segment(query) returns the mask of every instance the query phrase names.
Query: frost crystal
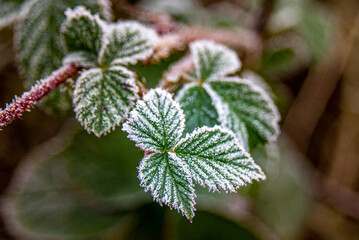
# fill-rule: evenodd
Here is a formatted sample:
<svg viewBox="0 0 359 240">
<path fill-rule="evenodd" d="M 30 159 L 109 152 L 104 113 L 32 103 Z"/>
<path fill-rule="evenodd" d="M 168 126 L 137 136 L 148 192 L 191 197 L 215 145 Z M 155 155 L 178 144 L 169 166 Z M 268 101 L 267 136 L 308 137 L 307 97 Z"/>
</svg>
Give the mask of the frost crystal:
<svg viewBox="0 0 359 240">
<path fill-rule="evenodd" d="M 18 20 L 21 16 L 21 11 L 24 0 L 23 1 L 19 0 L 18 1 L 10 0 L 4 0 L 0 1 L 0 29 L 13 23 Z"/>
<path fill-rule="evenodd" d="M 93 16 L 88 10 L 82 6 L 78 6 L 73 10 L 69 9 L 65 12 L 67 19 L 62 26 L 61 30 L 65 40 L 65 43 L 69 52 L 74 52 L 78 51 L 83 52 L 87 52 L 96 56 L 100 49 L 102 42 L 102 37 L 104 33 L 105 23 L 100 19 L 98 15 Z"/>
<path fill-rule="evenodd" d="M 194 199 L 195 195 L 192 180 L 187 167 L 184 162 L 173 153 L 168 152 L 166 153 L 156 153 L 148 155 L 141 161 L 139 168 L 139 178 L 141 181 L 141 186 L 145 188 L 146 191 L 150 190 L 153 196 L 154 200 L 158 201 L 161 205 L 165 204 L 172 208 L 177 209 L 189 219 L 193 218 L 195 209 L 194 207 L 195 203 Z"/>
<path fill-rule="evenodd" d="M 116 66 L 105 70 L 95 68 L 83 72 L 77 80 L 74 93 L 74 100 L 75 110 L 77 118 L 80 122 L 89 132 L 93 132 L 97 137 L 108 132 L 121 122 L 127 115 L 129 111 L 138 97 L 138 87 L 136 86 L 134 73 L 123 67 Z"/>
<path fill-rule="evenodd" d="M 137 98 L 138 88 L 134 73 L 119 64 L 125 65 L 129 63 L 135 63 L 139 60 L 147 58 L 152 52 L 152 46 L 157 37 L 156 33 L 152 30 L 135 22 L 122 22 L 115 24 L 108 24 L 101 20 L 98 15 L 93 16 L 86 8 L 80 6 L 73 10 L 69 9 L 66 12 L 67 19 L 62 27 L 62 33 L 69 53 L 63 61 L 66 63 L 73 63 L 85 67 L 98 67 L 85 72 L 78 78 L 74 94 L 74 103 L 76 115 L 81 124 L 90 132 L 92 132 L 99 136 L 108 132 L 121 122 L 127 116 L 128 112 L 133 106 L 134 102 Z"/>
<path fill-rule="evenodd" d="M 190 45 L 190 48 L 196 70 L 196 76 L 198 80 L 203 81 L 226 75 L 235 72 L 240 69 L 241 63 L 238 58 L 235 52 L 228 48 L 220 44 L 217 44 L 211 41 L 205 40 L 201 40 L 195 42 Z"/>
<path fill-rule="evenodd" d="M 157 35 L 155 31 L 140 24 L 134 21 L 129 21 L 125 22 L 121 22 L 110 26 L 109 30 L 107 32 L 104 37 L 104 42 L 102 46 L 99 57 L 99 61 L 102 65 L 129 64 L 127 63 L 133 64 L 139 60 L 143 60 L 150 56 L 153 52 L 154 45 L 157 40 Z"/>
<path fill-rule="evenodd" d="M 184 138 L 174 147 L 174 151 L 182 160 L 188 164 L 192 175 L 196 182 L 204 186 L 208 186 L 210 190 L 214 190 L 219 191 L 220 188 L 226 191 L 234 192 L 239 187 L 254 180 L 265 179 L 265 176 L 259 166 L 255 164 L 250 156 L 238 143 L 233 133 L 230 131 L 218 126 L 211 128 L 205 126 L 196 130 Z"/>
<path fill-rule="evenodd" d="M 247 149 L 259 141 L 264 142 L 275 140 L 279 133 L 278 123 L 280 119 L 279 113 L 268 94 L 260 87 L 251 81 L 246 80 L 235 77 L 226 77 L 227 74 L 233 73 L 239 69 L 241 64 L 238 58 L 234 52 L 222 45 L 213 42 L 201 40 L 190 44 L 191 52 L 195 66 L 196 78 L 197 83 L 185 84 L 182 90 L 178 92 L 177 99 L 184 110 L 188 123 L 187 129 L 192 130 L 197 127 L 208 126 L 213 126 L 217 120 L 222 127 L 231 129 L 235 134 L 241 146 Z"/>
<path fill-rule="evenodd" d="M 130 140 L 136 141 L 136 145 L 147 152 L 139 167 L 139 178 L 143 187 L 147 190 L 151 191 L 153 198 L 161 204 L 163 203 L 182 212 L 190 221 L 194 215 L 195 196 L 192 179 L 204 186 L 208 186 L 210 190 L 217 191 L 221 189 L 231 192 L 235 191 L 241 186 L 253 181 L 266 178 L 259 166 L 255 164 L 251 157 L 239 143 L 232 132 L 219 126 L 198 128 L 181 139 L 185 124 L 184 115 L 180 107 L 165 90 L 155 89 L 146 94 L 143 99 L 137 102 L 128 119 L 123 126 L 123 130 L 128 132 Z M 194 85 L 195 91 L 198 86 Z"/>
<path fill-rule="evenodd" d="M 134 110 L 132 110 L 128 119 L 123 126 L 123 130 L 129 133 L 128 137 L 136 143 L 136 146 L 146 151 L 157 152 L 162 152 L 171 149 L 181 136 L 185 126 L 184 114 L 177 102 L 173 101 L 171 95 L 164 90 L 157 89 L 155 90 L 150 90 L 143 98 L 143 100 L 138 101 Z"/>
<path fill-rule="evenodd" d="M 34 0 L 30 1 L 25 1 L 23 8 L 23 16 L 17 27 L 15 34 L 17 47 L 19 51 L 19 58 L 23 72 L 29 84 L 31 85 L 37 80 L 45 77 L 53 71 L 61 66 L 63 57 L 65 56 L 66 48 L 60 33 L 60 27 L 65 19 L 64 13 L 66 9 L 75 7 L 81 5 L 85 6 L 93 12 L 102 12 L 101 8 L 103 4 L 100 5 L 98 0 L 74 0 L 70 1 L 66 0 Z"/>
<path fill-rule="evenodd" d="M 190 133 L 196 128 L 200 126 L 207 126 L 212 127 L 218 124 L 218 115 L 216 110 L 206 90 L 196 83 L 192 83 L 190 84 L 186 84 L 177 95 L 176 99 L 180 104 L 183 110 L 186 117 L 186 124 L 185 133 Z"/>
</svg>

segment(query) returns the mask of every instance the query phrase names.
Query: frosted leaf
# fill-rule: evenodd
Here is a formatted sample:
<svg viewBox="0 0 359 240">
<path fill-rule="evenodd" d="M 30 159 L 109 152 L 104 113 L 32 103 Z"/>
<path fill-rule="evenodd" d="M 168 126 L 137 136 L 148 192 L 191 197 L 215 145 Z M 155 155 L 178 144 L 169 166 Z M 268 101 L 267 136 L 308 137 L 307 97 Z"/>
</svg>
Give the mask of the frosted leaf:
<svg viewBox="0 0 359 240">
<path fill-rule="evenodd" d="M 227 104 L 221 100 L 220 96 L 212 89 L 208 83 L 203 83 L 202 86 L 206 91 L 210 97 L 212 101 L 212 103 L 215 107 L 218 113 L 220 125 L 225 128 L 230 129 L 235 135 L 240 145 L 244 147 L 247 150 L 249 150 L 248 137 L 249 139 L 248 132 L 244 123 L 238 117 L 235 113 L 229 110 L 228 104 Z"/>
<path fill-rule="evenodd" d="M 105 23 L 100 19 L 98 15 L 93 16 L 88 10 L 82 6 L 78 6 L 73 10 L 69 9 L 65 12 L 67 19 L 63 24 L 61 30 L 68 52 L 73 53 L 80 52 L 82 57 L 88 56 L 87 62 L 92 61 L 96 61 L 97 56 L 100 50 L 102 42 L 102 38 L 104 33 Z"/>
<path fill-rule="evenodd" d="M 162 205 L 163 204 L 167 205 L 171 208 L 177 209 L 179 211 L 189 219 L 191 220 L 194 215 L 195 208 L 194 207 L 194 199 L 195 195 L 192 180 L 189 174 L 187 167 L 184 162 L 173 153 L 169 152 L 165 153 L 156 153 L 147 155 L 141 162 L 139 168 L 139 178 L 141 181 L 141 186 L 145 188 L 146 191 L 150 190 L 154 199 Z"/>
<path fill-rule="evenodd" d="M 215 81 L 211 81 L 207 84 L 211 87 L 207 88 L 212 90 L 219 96 L 214 100 L 220 103 L 215 106 L 221 106 L 219 110 L 222 111 L 222 122 L 227 121 L 228 127 L 236 131 L 235 128 L 236 123 L 232 120 L 226 118 L 233 118 L 235 115 L 240 121 L 244 123 L 247 129 L 249 137 L 249 140 L 253 139 L 254 142 L 260 141 L 265 142 L 275 140 L 279 133 L 279 128 L 278 123 L 280 119 L 280 116 L 276 107 L 267 93 L 261 88 L 255 85 L 250 81 L 234 77 L 229 78 L 222 78 Z M 229 114 L 233 114 L 230 117 Z"/>
<path fill-rule="evenodd" d="M 136 107 L 131 112 L 127 121 L 123 125 L 123 130 L 127 132 L 130 139 L 136 142 L 136 146 L 146 151 L 157 152 L 163 152 L 171 149 L 180 138 L 184 130 L 185 124 L 184 115 L 178 103 L 173 100 L 171 94 L 164 90 L 158 89 L 152 89 L 140 100 L 136 103 Z"/>
<path fill-rule="evenodd" d="M 123 67 L 116 66 L 105 70 L 95 68 L 83 72 L 79 78 L 77 79 L 73 99 L 77 118 L 87 131 L 92 132 L 97 136 L 107 133 L 117 125 L 125 118 L 137 99 L 139 90 L 135 82 L 135 74 Z"/>
<path fill-rule="evenodd" d="M 19 51 L 19 58 L 23 72 L 27 80 L 30 85 L 34 84 L 37 80 L 45 77 L 53 71 L 61 66 L 63 58 L 66 52 L 65 45 L 60 33 L 60 27 L 65 19 L 65 10 L 69 8 L 73 8 L 80 5 L 83 5 L 94 13 L 102 11 L 103 4 L 98 4 L 104 1 L 92 0 L 74 0 L 70 1 L 66 0 L 34 0 L 30 1 L 27 1 L 24 6 L 24 15 L 15 32 L 17 47 Z"/>
<path fill-rule="evenodd" d="M 241 186 L 256 180 L 266 178 L 259 166 L 257 166 L 243 147 L 239 144 L 237 139 L 232 132 L 219 126 L 198 128 L 191 133 L 180 139 L 184 129 L 184 114 L 177 102 L 173 101 L 171 96 L 166 90 L 156 89 L 149 92 L 140 100 L 136 103 L 136 107 L 131 112 L 129 117 L 123 126 L 123 130 L 128 132 L 131 140 L 135 141 L 137 146 L 147 152 L 139 167 L 139 177 L 141 184 L 146 190 L 150 190 L 154 199 L 161 204 L 163 203 L 180 211 L 190 219 L 194 216 L 194 199 L 195 195 L 192 184 L 192 178 L 201 185 L 208 186 L 210 190 L 217 191 L 221 189 L 232 192 L 237 190 Z M 206 91 L 198 86 L 194 85 L 190 89 Z"/>
<path fill-rule="evenodd" d="M 183 110 L 186 117 L 186 127 L 184 133 L 188 133 L 192 132 L 195 128 L 199 127 L 206 126 L 212 127 L 218 124 L 218 116 L 217 111 L 214 106 L 211 99 L 206 90 L 194 82 L 193 84 L 187 84 L 181 90 L 176 97 L 176 99 L 180 105 Z"/>
<path fill-rule="evenodd" d="M 249 148 L 249 137 L 246 125 L 245 124 L 234 112 L 230 111 L 229 111 L 227 115 L 226 114 L 225 119 L 222 123 L 222 127 L 223 126 L 226 128 L 231 130 L 235 135 L 240 145 L 244 147 L 248 152 Z"/>
<path fill-rule="evenodd" d="M 196 78 L 201 81 L 203 81 L 214 78 L 224 76 L 228 74 L 233 73 L 240 69 L 241 63 L 238 58 L 235 52 L 228 48 L 223 45 L 215 43 L 211 41 L 204 40 L 200 40 L 190 44 L 190 48 L 196 70 Z"/>
<path fill-rule="evenodd" d="M 11 24 L 17 20 L 21 17 L 21 11 L 22 5 L 24 2 L 24 0 L 4 0 L 0 1 L 0 29 Z"/>
<path fill-rule="evenodd" d="M 103 65 L 126 64 L 133 64 L 140 60 L 143 60 L 150 56 L 153 52 L 153 47 L 158 38 L 156 32 L 153 30 L 133 21 L 129 21 L 125 22 L 122 22 L 115 24 L 109 26 L 109 30 L 105 34 L 103 46 L 102 46 L 99 58 L 99 63 Z"/>
<path fill-rule="evenodd" d="M 259 166 L 255 164 L 253 160 L 250 156 L 239 144 L 236 138 L 232 132 L 218 126 L 212 128 L 204 127 L 196 129 L 193 133 L 189 134 L 174 146 L 174 153 L 187 164 L 194 180 L 202 186 L 208 186 L 210 190 L 217 191 L 221 189 L 226 191 L 233 192 L 241 186 L 250 183 L 254 180 L 265 179 L 265 176 Z"/>
<path fill-rule="evenodd" d="M 65 65 L 74 64 L 83 67 L 88 68 L 92 67 L 96 67 L 97 57 L 92 54 L 91 52 L 82 51 L 78 51 L 76 52 L 70 53 L 65 56 L 62 61 L 64 66 Z"/>
</svg>

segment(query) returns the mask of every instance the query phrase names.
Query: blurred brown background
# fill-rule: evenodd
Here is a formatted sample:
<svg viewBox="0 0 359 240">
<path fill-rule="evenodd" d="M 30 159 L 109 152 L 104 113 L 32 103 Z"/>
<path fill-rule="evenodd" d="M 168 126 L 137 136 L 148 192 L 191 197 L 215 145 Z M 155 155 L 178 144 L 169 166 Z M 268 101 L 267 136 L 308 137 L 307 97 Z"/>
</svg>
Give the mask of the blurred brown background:
<svg viewBox="0 0 359 240">
<path fill-rule="evenodd" d="M 276 97 L 276 102 L 280 109 L 282 117 L 281 125 L 282 135 L 294 148 L 297 156 L 296 161 L 303 176 L 309 184 L 308 192 L 312 200 L 309 209 L 294 239 L 309 240 L 359 239 L 359 40 L 358 36 L 359 26 L 359 0 L 335 0 L 308 1 L 311 9 L 306 12 L 308 19 L 324 11 L 324 25 L 307 24 L 302 28 L 294 27 L 296 19 L 295 7 L 290 7 L 290 1 L 269 0 L 265 1 L 207 0 L 199 1 L 162 1 L 162 5 L 175 5 L 167 13 L 176 21 L 191 25 L 211 25 L 217 28 L 230 28 L 237 24 L 244 28 L 259 32 L 262 39 L 263 49 L 253 58 L 247 54 L 239 52 L 244 58 L 244 66 L 260 74 L 271 86 Z M 73 116 L 71 111 L 57 115 L 40 108 L 34 108 L 31 112 L 23 115 L 23 119 L 15 121 L 0 132 L 0 190 L 2 194 L 11 180 L 14 170 L 29 151 L 57 134 L 65 119 Z M 10 102 L 14 95 L 20 95 L 25 89 L 17 67 L 13 42 L 13 27 L 7 27 L 0 30 L 0 106 L 4 107 L 5 103 Z M 152 7 L 157 11 L 162 11 L 160 1 L 135 1 L 114 1 L 132 6 L 138 4 L 145 8 Z M 4 218 L 0 226 L 0 239 L 13 239 L 3 226 Z M 129 18 L 124 12 L 114 7 L 117 18 Z M 307 41 L 298 40 L 298 36 L 306 35 L 306 30 L 310 31 Z M 320 35 L 321 27 L 329 27 L 325 35 Z M 190 11 L 187 5 L 196 7 Z M 183 7 L 177 13 L 175 7 Z M 310 36 L 314 33 L 318 32 L 320 36 Z M 283 2 L 289 6 L 280 7 Z M 292 219 L 297 217 L 294 213 Z"/>
</svg>

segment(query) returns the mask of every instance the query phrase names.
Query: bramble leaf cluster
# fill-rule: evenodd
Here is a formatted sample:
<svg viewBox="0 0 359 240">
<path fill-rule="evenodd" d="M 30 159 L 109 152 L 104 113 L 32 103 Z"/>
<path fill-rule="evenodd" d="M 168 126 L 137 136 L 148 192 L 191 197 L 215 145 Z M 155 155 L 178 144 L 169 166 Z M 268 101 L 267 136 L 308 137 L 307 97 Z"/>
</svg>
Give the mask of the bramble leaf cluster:
<svg viewBox="0 0 359 240">
<path fill-rule="evenodd" d="M 218 124 L 233 131 L 241 144 L 248 149 L 259 142 L 264 143 L 268 141 L 275 140 L 279 133 L 278 123 L 280 118 L 278 111 L 268 94 L 261 88 L 249 80 L 240 78 L 236 76 L 227 76 L 234 73 L 240 69 L 241 64 L 235 52 L 222 45 L 210 41 L 202 40 L 194 42 L 190 45 L 190 49 L 195 68 L 194 76 L 196 80 L 190 83 L 185 84 L 177 95 L 176 99 L 180 104 L 184 111 L 187 123 L 186 128 L 186 132 L 190 132 L 197 127 L 206 126 L 213 126 Z"/>
<path fill-rule="evenodd" d="M 105 134 L 122 122 L 138 98 L 139 89 L 135 73 L 126 68 L 125 66 L 147 58 L 152 54 L 153 46 L 157 39 L 156 33 L 152 30 L 134 21 L 120 22 L 113 24 L 109 24 L 100 19 L 99 15 L 93 15 L 83 7 L 78 7 L 73 10 L 70 9 L 66 11 L 67 18 L 62 27 L 62 33 L 69 53 L 65 58 L 65 63 L 73 63 L 89 67 L 89 69 L 82 72 L 76 81 L 73 97 L 74 108 L 77 118 L 87 131 L 91 132 L 98 136 Z"/>
<path fill-rule="evenodd" d="M 155 88 L 145 95 L 142 100 L 138 101 L 135 108 L 131 112 L 128 119 L 123 126 L 123 130 L 128 132 L 130 139 L 136 142 L 137 146 L 146 152 L 145 156 L 139 165 L 139 178 L 143 187 L 151 192 L 154 199 L 161 204 L 165 204 L 176 209 L 191 220 L 194 215 L 195 207 L 195 193 L 193 181 L 214 191 L 219 191 L 234 192 L 241 186 L 254 180 L 265 179 L 265 175 L 244 148 L 240 145 L 232 132 L 219 126 L 196 128 L 193 132 L 181 137 L 185 127 L 185 116 L 179 104 L 173 100 L 171 95 L 167 91 Z"/>
</svg>

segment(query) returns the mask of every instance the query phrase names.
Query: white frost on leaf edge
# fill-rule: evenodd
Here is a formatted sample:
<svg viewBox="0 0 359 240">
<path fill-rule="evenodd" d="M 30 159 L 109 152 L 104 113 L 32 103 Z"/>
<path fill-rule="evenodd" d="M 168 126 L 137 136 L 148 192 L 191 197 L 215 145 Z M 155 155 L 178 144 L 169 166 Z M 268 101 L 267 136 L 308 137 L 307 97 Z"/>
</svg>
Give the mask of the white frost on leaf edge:
<svg viewBox="0 0 359 240">
<path fill-rule="evenodd" d="M 173 106 L 178 112 L 180 117 L 179 122 L 180 120 L 180 126 L 178 126 L 178 131 L 177 141 L 172 145 L 175 145 L 181 137 L 184 131 L 185 127 L 185 115 L 183 111 L 178 102 L 174 101 L 172 94 L 163 89 L 159 88 L 154 88 L 156 89 L 152 89 L 143 96 L 142 100 L 138 100 L 135 107 L 129 114 L 129 116 L 126 121 L 122 126 L 122 131 L 128 132 L 128 138 L 136 143 L 136 146 L 143 150 L 149 150 L 154 152 L 155 153 L 161 153 L 164 151 L 159 151 L 155 149 L 151 148 L 149 149 L 148 146 L 142 143 L 141 142 L 133 131 L 129 123 L 136 122 L 140 113 L 142 109 L 147 107 L 145 102 L 153 102 L 156 93 L 163 96 L 171 101 L 172 101 Z"/>
<path fill-rule="evenodd" d="M 7 16 L 6 18 L 0 17 L 0 30 L 6 27 L 15 23 L 16 24 L 18 20 L 21 20 L 24 16 L 24 8 L 25 2 L 24 2 L 18 11 L 16 11 Z"/>
<path fill-rule="evenodd" d="M 263 99 L 267 102 L 274 115 L 275 116 L 271 119 L 275 130 L 275 134 L 268 138 L 268 142 L 276 141 L 280 133 L 279 122 L 282 119 L 277 108 L 273 101 L 265 90 L 259 86 L 254 84 L 252 80 L 244 79 L 237 77 L 224 77 L 224 78 L 209 80 L 208 83 L 213 82 L 224 82 L 240 84 L 244 84 L 248 86 L 255 92 L 259 93 Z M 207 91 L 211 97 L 213 101 L 214 106 L 217 108 L 218 112 L 221 116 L 227 116 L 229 110 L 227 105 L 222 103 L 221 99 L 218 95 L 208 84 L 204 83 L 203 86 Z M 220 120 L 225 122 L 227 120 L 220 118 Z M 224 123 L 227 124 L 229 123 Z"/>
<path fill-rule="evenodd" d="M 145 192 L 150 191 L 153 197 L 153 200 L 157 202 L 162 206 L 164 204 L 170 207 L 170 209 L 175 208 L 178 212 L 182 212 L 182 215 L 184 215 L 184 210 L 182 205 L 176 205 L 170 204 L 170 199 L 166 198 L 159 199 L 158 194 L 154 189 L 156 187 L 153 185 L 146 186 L 145 182 L 144 181 L 145 176 L 142 173 L 142 171 L 146 162 L 152 155 L 157 154 L 162 154 L 160 153 L 150 153 L 152 154 L 145 155 L 143 159 L 142 159 L 138 168 L 138 178 L 140 181 L 140 186 L 144 188 Z M 196 196 L 193 182 L 192 177 L 188 168 L 187 164 L 178 157 L 177 157 L 175 153 L 171 152 L 167 152 L 167 154 L 171 155 L 171 157 L 177 160 L 178 161 L 176 161 L 186 174 L 186 176 L 182 176 L 187 178 L 187 180 L 190 184 L 191 192 L 192 192 L 190 196 L 191 198 L 191 204 L 193 205 L 191 218 L 193 218 L 195 214 L 194 213 L 195 209 L 194 204 L 195 206 L 195 198 Z"/>
<path fill-rule="evenodd" d="M 246 157 L 250 164 L 252 164 L 258 172 L 259 174 L 251 178 L 247 178 L 245 182 L 241 181 L 241 184 L 239 184 L 234 188 L 226 188 L 223 184 L 221 187 L 226 193 L 229 192 L 236 192 L 240 187 L 245 185 L 248 183 L 252 183 L 253 180 L 266 180 L 266 176 L 259 165 L 257 165 L 253 159 L 244 147 L 239 143 L 238 139 L 235 135 L 230 129 L 221 126 L 215 125 L 217 126 L 211 127 L 205 126 L 197 128 L 191 133 L 187 133 L 185 137 L 180 140 L 174 147 L 174 149 L 179 145 L 193 138 L 194 136 L 204 132 L 212 132 L 219 131 L 225 134 L 227 134 L 232 138 L 236 145 L 243 154 Z M 201 179 L 196 178 L 195 181 L 200 185 L 204 187 L 208 187 L 210 192 L 211 191 L 215 192 L 215 191 L 219 192 L 221 191 L 217 187 L 202 181 Z"/>
<path fill-rule="evenodd" d="M 86 124 L 81 121 L 79 121 L 89 134 L 94 133 L 99 138 L 102 134 L 105 135 L 110 132 L 110 131 L 115 129 L 116 126 L 119 126 L 122 121 L 128 116 L 130 111 L 135 103 L 135 100 L 139 98 L 139 88 L 136 83 L 136 78 L 135 74 L 131 71 L 124 67 L 118 66 L 113 66 L 109 68 L 106 70 L 117 70 L 121 71 L 130 76 L 130 78 L 126 80 L 125 84 L 127 85 L 129 89 L 131 89 L 134 95 L 133 97 L 129 98 L 131 104 L 128 109 L 127 111 L 122 118 L 118 119 L 116 123 L 110 128 L 106 131 L 102 133 L 98 134 L 91 131 L 91 130 Z M 91 74 L 98 73 L 103 74 L 103 70 L 99 68 L 91 68 L 93 69 L 86 70 L 80 74 L 79 78 L 76 81 L 75 89 L 73 95 L 73 100 L 74 110 L 76 113 L 76 118 L 79 119 L 78 117 L 78 113 L 77 109 L 78 104 L 76 100 L 76 89 L 80 88 L 81 79 L 89 78 L 87 77 L 91 75 Z"/>
<path fill-rule="evenodd" d="M 111 39 L 113 31 L 117 30 L 123 34 L 127 33 L 124 28 L 129 27 L 137 30 L 142 33 L 142 37 L 150 42 L 150 46 L 147 50 L 140 54 L 136 56 L 114 59 L 111 63 L 111 65 L 121 65 L 134 64 L 140 60 L 144 60 L 153 54 L 154 48 L 159 39 L 158 35 L 153 29 L 149 28 L 138 22 L 129 20 L 127 21 L 121 21 L 112 24 L 108 24 L 104 32 L 102 43 L 98 58 L 98 63 L 102 63 L 103 56 L 106 54 L 105 50 L 111 43 Z M 130 50 L 135 50 L 134 48 Z"/>
<path fill-rule="evenodd" d="M 63 32 L 66 25 L 71 24 L 72 19 L 73 20 L 77 20 L 83 17 L 89 18 L 90 20 L 99 24 L 99 25 L 103 30 L 103 32 L 106 28 L 106 23 L 100 18 L 98 14 L 93 15 L 86 7 L 82 6 L 78 6 L 73 9 L 69 8 L 65 11 L 66 19 L 62 25 L 61 28 L 61 32 Z"/>
<path fill-rule="evenodd" d="M 220 72 L 219 72 L 214 76 L 210 77 L 213 78 L 223 76 L 233 73 L 241 69 L 242 64 L 237 55 L 233 50 L 223 45 L 210 40 L 198 40 L 193 42 L 189 44 L 189 46 L 194 65 L 195 65 L 196 77 L 199 78 L 200 74 L 200 70 L 199 65 L 200 65 L 198 55 L 198 49 L 205 48 L 209 49 L 213 52 L 222 52 L 225 56 L 226 59 L 229 59 L 228 62 L 231 62 L 230 67 L 224 71 Z"/>
<path fill-rule="evenodd" d="M 218 115 L 218 122 L 222 124 L 220 125 L 225 128 L 230 128 L 229 124 L 227 120 L 227 116 L 228 116 L 230 111 L 228 105 L 222 102 L 222 101 L 219 95 L 213 90 L 209 84 L 205 83 L 203 83 L 202 86 L 206 91 L 210 97 L 212 101 L 212 105 L 214 106 L 217 111 Z M 241 144 L 243 141 L 242 139 L 238 139 L 238 140 Z"/>
<path fill-rule="evenodd" d="M 73 52 L 69 53 L 64 57 L 62 61 L 63 65 L 75 64 L 77 66 L 88 68 L 95 68 L 96 66 L 96 64 L 90 61 L 87 61 L 86 59 L 86 55 L 83 54 L 85 53 L 78 51 L 80 52 Z"/>
<path fill-rule="evenodd" d="M 193 87 L 200 86 L 199 82 L 189 82 L 191 83 L 184 84 L 182 88 L 176 93 L 174 100 L 178 102 L 179 102 L 181 98 L 182 98 L 186 91 Z"/>
</svg>

